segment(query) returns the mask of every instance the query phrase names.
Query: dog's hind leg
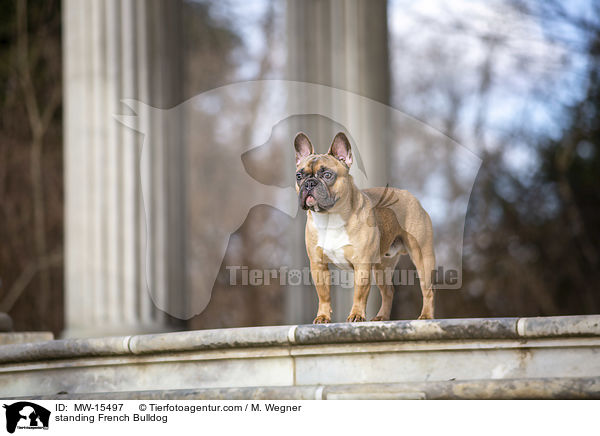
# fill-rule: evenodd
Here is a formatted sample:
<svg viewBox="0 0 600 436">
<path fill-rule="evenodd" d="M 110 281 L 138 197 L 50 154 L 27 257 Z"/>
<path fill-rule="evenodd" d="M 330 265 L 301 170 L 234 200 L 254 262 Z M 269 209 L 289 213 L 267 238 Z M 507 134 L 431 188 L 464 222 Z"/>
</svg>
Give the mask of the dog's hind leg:
<svg viewBox="0 0 600 436">
<path fill-rule="evenodd" d="M 432 280 L 432 276 L 435 266 L 435 258 L 433 252 L 422 257 L 423 266 L 419 273 L 420 277 L 420 281 L 423 297 L 423 307 L 420 315 L 418 319 L 434 319 L 434 292 Z"/>
<path fill-rule="evenodd" d="M 382 303 L 380 308 L 376 316 L 371 321 L 385 321 L 390 319 L 394 290 L 393 285 L 384 283 L 380 285 L 378 282 L 378 287 L 380 291 L 382 299 Z"/>
<path fill-rule="evenodd" d="M 421 313 L 418 319 L 434 319 L 434 293 L 432 281 L 432 277 L 435 266 L 435 257 L 433 249 L 433 244 L 425 244 L 421 248 L 414 237 L 408 237 L 406 243 L 411 258 L 417 270 L 419 276 L 423 299 L 423 305 Z"/>
<path fill-rule="evenodd" d="M 400 253 L 396 253 L 392 258 L 386 259 L 380 264 L 374 265 L 374 274 L 376 282 L 381 294 L 382 301 L 381 306 L 376 316 L 371 321 L 384 321 L 390 319 L 393 297 L 394 293 L 393 278 L 394 269 L 400 257 Z"/>
</svg>

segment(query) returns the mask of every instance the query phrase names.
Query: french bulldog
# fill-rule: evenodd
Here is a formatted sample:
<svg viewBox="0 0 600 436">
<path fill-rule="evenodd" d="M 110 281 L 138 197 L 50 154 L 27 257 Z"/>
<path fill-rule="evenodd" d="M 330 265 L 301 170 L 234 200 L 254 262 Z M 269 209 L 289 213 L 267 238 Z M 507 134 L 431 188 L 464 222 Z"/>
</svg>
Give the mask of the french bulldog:
<svg viewBox="0 0 600 436">
<path fill-rule="evenodd" d="M 355 184 L 349 172 L 353 159 L 350 142 L 342 131 L 335 136 L 327 154 L 315 154 L 311 140 L 302 131 L 295 136 L 294 144 L 296 155 L 296 188 L 301 208 L 307 211 L 305 239 L 312 275 L 319 301 L 315 324 L 331 322 L 330 276 L 329 265 L 333 264 L 341 268 L 354 269 L 354 289 L 353 304 L 347 322 L 365 322 L 367 300 L 370 290 L 372 272 L 375 277 L 382 297 L 381 307 L 372 321 L 390 320 L 394 288 L 390 281 L 382 278 L 391 276 L 402 254 L 408 254 L 416 267 L 419 276 L 423 299 L 423 306 L 419 319 L 430 319 L 434 317 L 434 294 L 432 282 L 435 260 L 431 219 L 415 197 L 407 191 L 394 188 L 383 187 L 360 190 Z"/>
</svg>

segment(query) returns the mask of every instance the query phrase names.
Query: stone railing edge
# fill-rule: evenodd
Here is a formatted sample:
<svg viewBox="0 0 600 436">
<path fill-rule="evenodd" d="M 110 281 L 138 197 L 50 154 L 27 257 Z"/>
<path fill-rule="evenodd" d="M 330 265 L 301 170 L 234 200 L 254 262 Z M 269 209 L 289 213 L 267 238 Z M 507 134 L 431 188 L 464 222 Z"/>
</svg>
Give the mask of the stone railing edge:
<svg viewBox="0 0 600 436">
<path fill-rule="evenodd" d="M 11 399 L 28 400 L 152 400 L 313 400 L 340 399 L 526 399 L 600 399 L 600 377 L 563 377 L 557 378 L 505 379 L 464 380 L 388 383 L 373 383 L 330 385 L 266 386 L 219 388 L 178 389 L 174 390 L 105 392 L 26 396 Z"/>
<path fill-rule="evenodd" d="M 481 318 L 398 321 L 255 327 L 190 331 L 118 337 L 55 340 L 43 342 L 5 345 L 0 345 L 0 363 L 28 362 L 48 360 L 104 356 L 119 356 L 218 349 L 370 342 L 448 340 L 520 339 L 554 337 L 600 336 L 600 315 L 566 316 L 526 318 Z"/>
</svg>

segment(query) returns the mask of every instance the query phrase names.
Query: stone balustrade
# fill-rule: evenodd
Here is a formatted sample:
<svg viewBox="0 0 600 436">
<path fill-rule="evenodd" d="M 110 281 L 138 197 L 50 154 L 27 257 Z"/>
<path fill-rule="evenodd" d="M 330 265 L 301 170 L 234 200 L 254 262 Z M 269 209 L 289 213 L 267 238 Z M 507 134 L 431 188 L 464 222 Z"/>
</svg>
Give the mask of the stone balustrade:
<svg viewBox="0 0 600 436">
<path fill-rule="evenodd" d="M 86 339 L 70 339 L 0 346 L 0 396 L 7 397 L 67 398 L 338 398 L 600 398 L 600 315 L 560 317 L 426 320 L 259 327 L 196 331 Z"/>
</svg>

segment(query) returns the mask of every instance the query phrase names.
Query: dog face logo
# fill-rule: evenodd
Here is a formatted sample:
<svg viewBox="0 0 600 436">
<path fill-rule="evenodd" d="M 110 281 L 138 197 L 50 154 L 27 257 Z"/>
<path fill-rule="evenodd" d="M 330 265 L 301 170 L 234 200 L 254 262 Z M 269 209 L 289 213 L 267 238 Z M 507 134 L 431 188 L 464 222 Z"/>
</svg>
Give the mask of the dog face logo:
<svg viewBox="0 0 600 436">
<path fill-rule="evenodd" d="M 22 429 L 48 429 L 50 416 L 51 412 L 43 407 L 31 402 L 22 401 L 8 405 L 4 404 L 6 419 L 6 428 L 9 433 L 14 433 L 17 428 Z"/>
</svg>

